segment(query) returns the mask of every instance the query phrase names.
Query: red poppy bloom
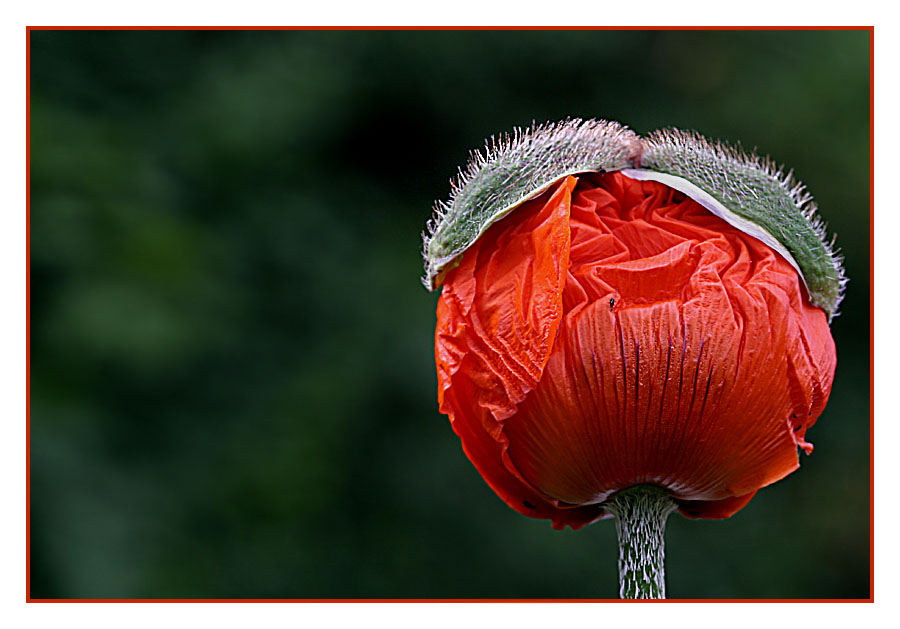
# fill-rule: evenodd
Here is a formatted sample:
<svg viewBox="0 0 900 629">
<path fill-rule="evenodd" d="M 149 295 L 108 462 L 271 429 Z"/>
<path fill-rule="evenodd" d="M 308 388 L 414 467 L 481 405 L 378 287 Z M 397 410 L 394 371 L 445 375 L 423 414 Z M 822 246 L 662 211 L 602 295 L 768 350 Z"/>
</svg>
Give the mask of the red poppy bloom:
<svg viewBox="0 0 900 629">
<path fill-rule="evenodd" d="M 576 528 L 607 515 L 602 503 L 617 492 L 636 485 L 655 485 L 668 491 L 688 517 L 724 518 L 742 508 L 758 490 L 798 468 L 798 448 L 811 452 L 804 435 L 823 410 L 831 388 L 836 358 L 825 311 L 812 305 L 796 269 L 770 247 L 730 225 L 684 195 L 658 182 L 633 180 L 620 173 L 567 177 L 491 226 L 463 254 L 458 265 L 446 272 L 437 309 L 436 354 L 440 411 L 448 415 L 468 457 L 497 494 L 518 512 Z"/>
</svg>

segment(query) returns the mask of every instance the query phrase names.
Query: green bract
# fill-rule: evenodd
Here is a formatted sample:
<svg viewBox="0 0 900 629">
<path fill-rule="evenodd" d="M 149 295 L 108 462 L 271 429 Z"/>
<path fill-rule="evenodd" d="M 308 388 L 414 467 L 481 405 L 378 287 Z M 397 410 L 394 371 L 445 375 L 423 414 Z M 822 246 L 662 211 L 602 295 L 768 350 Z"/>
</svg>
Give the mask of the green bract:
<svg viewBox="0 0 900 629">
<path fill-rule="evenodd" d="M 433 218 L 428 224 L 424 240 L 425 275 L 423 281 L 430 291 L 441 284 L 441 273 L 494 223 L 530 197 L 535 196 L 563 177 L 577 173 L 618 171 L 630 165 L 640 139 L 632 131 L 615 122 L 575 119 L 562 122 L 535 126 L 528 130 L 515 129 L 512 134 L 491 138 L 484 152 L 473 151 L 466 169 L 451 183 L 450 201 L 436 203 Z"/>
<path fill-rule="evenodd" d="M 441 284 L 443 274 L 491 225 L 527 200 L 570 174 L 620 171 L 630 178 L 656 180 L 684 193 L 737 228 L 771 246 L 796 268 L 807 288 L 811 304 L 823 309 L 831 317 L 836 313 L 846 283 L 840 257 L 829 242 L 812 198 L 799 181 L 769 160 L 705 138 L 696 133 L 670 129 L 654 132 L 643 140 L 626 127 L 614 122 L 575 119 L 532 127 L 491 139 L 484 153 L 473 152 L 467 167 L 451 184 L 451 196 L 448 202 L 438 202 L 424 237 L 425 284 L 431 291 Z"/>
</svg>

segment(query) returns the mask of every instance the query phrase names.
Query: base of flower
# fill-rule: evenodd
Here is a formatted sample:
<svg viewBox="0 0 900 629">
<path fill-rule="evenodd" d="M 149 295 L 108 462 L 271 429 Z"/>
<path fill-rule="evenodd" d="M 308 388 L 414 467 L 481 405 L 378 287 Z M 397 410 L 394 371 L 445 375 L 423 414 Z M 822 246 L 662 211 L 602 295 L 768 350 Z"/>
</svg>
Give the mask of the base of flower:
<svg viewBox="0 0 900 629">
<path fill-rule="evenodd" d="M 603 505 L 615 517 L 619 546 L 620 599 L 665 599 L 664 549 L 665 524 L 669 515 L 676 509 L 676 505 L 669 493 L 658 487 L 647 485 L 640 485 L 618 492 Z"/>
</svg>

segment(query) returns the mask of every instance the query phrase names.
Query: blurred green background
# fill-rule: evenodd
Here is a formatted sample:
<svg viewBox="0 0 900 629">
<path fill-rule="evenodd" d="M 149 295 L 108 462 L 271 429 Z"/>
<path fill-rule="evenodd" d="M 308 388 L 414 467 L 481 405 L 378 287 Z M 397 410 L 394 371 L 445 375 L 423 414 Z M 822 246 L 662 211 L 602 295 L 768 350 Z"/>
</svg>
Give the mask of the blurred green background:
<svg viewBox="0 0 900 629">
<path fill-rule="evenodd" d="M 792 166 L 813 192 L 845 255 L 850 283 L 840 317 L 832 324 L 840 359 L 830 405 L 808 437 L 817 447 L 798 472 L 761 492 L 743 511 L 726 521 L 669 520 L 667 569 L 670 597 L 868 597 L 868 63 L 868 32 L 601 32 L 31 32 L 31 597 L 616 597 L 616 530 L 608 520 L 573 533 L 514 513 L 495 496 L 465 457 L 446 419 L 437 412 L 432 339 L 436 298 L 421 287 L 420 235 L 434 199 L 447 196 L 449 177 L 486 136 L 521 125 L 574 116 L 620 120 L 640 133 L 671 124 L 746 145 Z"/>
</svg>

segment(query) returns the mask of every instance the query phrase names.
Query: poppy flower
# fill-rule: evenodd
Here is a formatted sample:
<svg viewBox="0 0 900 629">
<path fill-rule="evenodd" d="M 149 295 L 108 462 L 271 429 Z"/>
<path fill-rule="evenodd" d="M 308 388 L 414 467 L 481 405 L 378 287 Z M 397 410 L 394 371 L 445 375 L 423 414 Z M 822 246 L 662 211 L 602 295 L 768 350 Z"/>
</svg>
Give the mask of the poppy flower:
<svg viewBox="0 0 900 629">
<path fill-rule="evenodd" d="M 576 120 L 515 134 L 476 156 L 426 235 L 426 286 L 444 285 L 437 306 L 435 345 L 440 411 L 448 416 L 468 458 L 499 497 L 520 513 L 576 528 L 624 510 L 615 499 L 635 487 L 650 487 L 688 518 L 726 518 L 745 506 L 757 491 L 798 469 L 798 450 L 813 451 L 805 435 L 826 406 L 837 358 L 829 326 L 846 280 L 803 187 L 768 162 L 688 133 L 667 130 L 643 140 L 616 123 Z"/>
</svg>

